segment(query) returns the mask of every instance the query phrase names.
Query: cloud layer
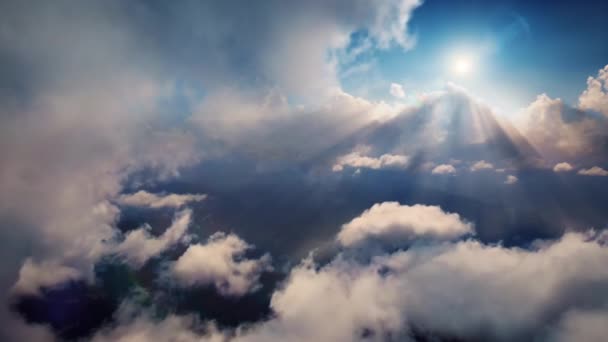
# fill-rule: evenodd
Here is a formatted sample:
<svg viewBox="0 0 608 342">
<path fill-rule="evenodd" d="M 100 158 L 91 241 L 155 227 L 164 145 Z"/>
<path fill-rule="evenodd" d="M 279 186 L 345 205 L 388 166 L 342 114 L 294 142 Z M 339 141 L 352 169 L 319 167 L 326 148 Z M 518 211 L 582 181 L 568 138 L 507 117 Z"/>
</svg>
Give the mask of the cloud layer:
<svg viewBox="0 0 608 342">
<path fill-rule="evenodd" d="M 556 241 L 539 241 L 529 249 L 509 248 L 498 245 L 486 245 L 475 240 L 435 243 L 389 253 L 381 253 L 366 261 L 355 260 L 341 254 L 324 266 L 317 265 L 309 258 L 291 270 L 285 284 L 273 294 L 271 304 L 275 316 L 267 321 L 235 331 L 218 332 L 212 329 L 207 335 L 194 335 L 185 318 L 170 317 L 154 327 L 163 327 L 158 336 L 166 336 L 170 331 L 176 336 L 187 336 L 185 342 L 199 338 L 241 341 L 306 341 L 315 340 L 348 341 L 369 339 L 380 340 L 395 338 L 402 340 L 415 340 L 415 336 L 439 337 L 460 339 L 509 341 L 517 339 L 566 340 L 576 337 L 592 338 L 606 334 L 605 320 L 608 304 L 601 292 L 608 284 L 608 274 L 603 266 L 608 260 L 608 249 L 604 246 L 605 233 L 591 231 L 587 233 L 568 233 Z M 142 335 L 156 329 L 144 321 L 137 320 L 105 334 L 109 336 Z M 435 216 L 441 216 L 455 224 L 463 224 L 458 218 L 444 213 L 440 208 L 408 207 L 404 210 L 429 210 Z"/>
</svg>

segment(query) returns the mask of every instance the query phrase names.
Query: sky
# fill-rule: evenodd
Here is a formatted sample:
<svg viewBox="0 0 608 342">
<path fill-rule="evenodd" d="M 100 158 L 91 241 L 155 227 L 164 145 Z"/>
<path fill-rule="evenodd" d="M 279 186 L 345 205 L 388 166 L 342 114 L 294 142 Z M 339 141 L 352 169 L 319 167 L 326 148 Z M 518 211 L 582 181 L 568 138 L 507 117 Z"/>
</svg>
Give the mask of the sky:
<svg viewBox="0 0 608 342">
<path fill-rule="evenodd" d="M 605 341 L 608 337 L 608 100 L 608 3 L 597 1 L 312 0 L 308 1 L 63 1 L 0 1 L 0 293 L 0 341 L 182 341 L 569 341 Z"/>
</svg>

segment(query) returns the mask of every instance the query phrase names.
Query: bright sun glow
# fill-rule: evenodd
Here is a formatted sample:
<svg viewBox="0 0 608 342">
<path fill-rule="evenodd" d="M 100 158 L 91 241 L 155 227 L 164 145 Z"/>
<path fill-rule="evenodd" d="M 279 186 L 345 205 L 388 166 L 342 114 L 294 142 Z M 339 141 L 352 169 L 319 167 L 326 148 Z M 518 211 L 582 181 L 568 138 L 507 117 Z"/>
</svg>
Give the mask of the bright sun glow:
<svg viewBox="0 0 608 342">
<path fill-rule="evenodd" d="M 470 74 L 473 70 L 473 60 L 470 56 L 464 55 L 460 55 L 456 57 L 451 61 L 451 68 L 452 72 L 458 75 L 465 75 Z"/>
</svg>

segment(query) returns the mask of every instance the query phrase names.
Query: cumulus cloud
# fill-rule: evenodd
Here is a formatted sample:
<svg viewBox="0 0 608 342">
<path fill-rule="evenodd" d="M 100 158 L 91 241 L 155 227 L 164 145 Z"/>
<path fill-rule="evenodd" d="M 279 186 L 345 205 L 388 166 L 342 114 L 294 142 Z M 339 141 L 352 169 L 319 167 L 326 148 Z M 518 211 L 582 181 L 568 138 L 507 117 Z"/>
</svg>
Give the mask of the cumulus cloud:
<svg viewBox="0 0 608 342">
<path fill-rule="evenodd" d="M 471 166 L 470 170 L 474 172 L 475 171 L 477 171 L 487 169 L 492 169 L 494 168 L 493 164 L 490 163 L 485 161 L 486 160 L 481 160 L 476 162 Z"/>
<path fill-rule="evenodd" d="M 264 337 L 255 340 L 290 338 L 298 340 L 334 340 L 338 341 L 361 340 L 367 335 L 381 340 L 399 335 L 401 340 L 413 339 L 411 328 L 415 327 L 418 333 L 468 340 L 527 340 L 544 337 L 548 328 L 560 324 L 560 317 L 574 309 L 593 307 L 606 314 L 606 301 L 601 291 L 608 283 L 608 274 L 602 265 L 608 260 L 608 251 L 597 234 L 582 234 L 568 233 L 558 240 L 546 242 L 531 250 L 487 245 L 471 240 L 412 249 L 376 257 L 368 264 L 340 258 L 321 268 L 307 262 L 294 269 L 284 287 L 274 294 L 272 304 L 278 318 L 262 325 L 251 334 Z M 326 324 L 323 317 L 332 317 L 331 323 Z M 601 329 L 598 325 L 586 321 L 597 329 Z"/>
<path fill-rule="evenodd" d="M 159 237 L 154 237 L 149 234 L 148 227 L 141 228 L 128 232 L 122 242 L 110 249 L 110 251 L 123 257 L 131 264 L 137 267 L 141 266 L 151 258 L 159 254 L 180 241 L 186 232 L 191 222 L 192 211 L 189 209 L 184 209 L 176 214 L 170 227 Z"/>
<path fill-rule="evenodd" d="M 398 98 L 403 98 L 405 97 L 405 93 L 402 85 L 400 84 L 395 83 L 391 83 L 390 88 L 390 94 L 395 97 Z"/>
<path fill-rule="evenodd" d="M 12 269 L 2 273 L 2 292 L 8 291 L 24 255 L 40 261 L 54 260 L 91 278 L 93 264 L 108 251 L 108 243 L 116 234 L 120 210 L 113 202 L 130 182 L 153 182 L 177 176 L 182 168 L 200 162 L 204 150 L 212 153 L 234 140 L 245 154 L 248 141 L 257 141 L 257 152 L 266 155 L 264 147 L 282 145 L 275 142 L 309 142 L 313 153 L 330 145 L 360 127 L 377 113 L 384 113 L 388 107 L 350 96 L 340 90 L 336 69 L 345 62 L 352 32 L 367 32 L 362 49 L 398 47 L 409 49 L 416 42 L 407 27 L 412 12 L 421 1 L 391 1 L 375 4 L 365 1 L 271 1 L 263 4 L 224 2 L 183 2 L 162 6 L 143 1 L 124 3 L 89 2 L 76 4 L 61 0 L 53 3 L 1 2 L 0 7 L 2 30 L 0 36 L 1 74 L 7 76 L 0 79 L 0 217 L 3 225 L 17 228 L 0 232 L 2 241 L 19 241 L 9 246 Z M 174 241 L 175 235 L 153 238 L 143 230 L 135 230 L 117 249 L 133 262 L 139 264 Z M 303 125 L 305 114 L 294 120 L 281 120 L 283 99 L 294 95 L 305 102 L 323 95 L 323 105 L 292 106 L 289 113 L 315 113 L 326 120 L 315 133 L 326 138 L 321 142 L 310 143 L 314 124 Z M 147 196 L 148 205 L 177 206 L 185 198 L 175 198 L 156 201 Z M 230 112 L 252 113 L 250 118 L 223 115 L 213 110 L 218 108 Z M 338 135 L 334 129 L 345 115 L 352 119 Z M 190 127 L 192 122 L 204 123 L 203 134 Z M 323 114 L 335 112 L 338 107 L 344 115 L 338 119 Z M 273 137 L 253 127 L 271 127 Z M 233 89 L 236 96 L 223 96 L 222 89 Z M 226 133 L 239 126 L 237 139 Z M 211 117 L 221 117 L 223 121 L 213 127 Z M 302 138 L 290 140 L 285 135 L 293 136 L 296 131 Z M 288 146 L 286 156 L 298 155 Z M 233 99 L 239 100 L 232 106 L 225 106 Z M 210 144 L 201 149 L 203 141 Z"/>
<path fill-rule="evenodd" d="M 213 323 L 202 323 L 191 315 L 186 315 L 178 316 L 173 314 L 161 320 L 153 318 L 149 312 L 137 312 L 131 303 L 124 303 L 116 314 L 116 318 L 119 323 L 116 327 L 103 329 L 95 334 L 91 339 L 92 342 L 109 342 L 113 341 L 126 342 L 133 342 L 152 341 L 167 342 L 171 341 L 180 342 L 227 342 L 227 336 L 220 332 Z"/>
<path fill-rule="evenodd" d="M 582 169 L 577 172 L 579 175 L 590 176 L 608 176 L 608 171 L 602 168 L 597 166 L 594 166 L 588 169 Z"/>
<path fill-rule="evenodd" d="M 450 164 L 440 164 L 432 169 L 431 173 L 434 174 L 451 174 L 456 172 L 456 169 Z"/>
<path fill-rule="evenodd" d="M 51 288 L 71 280 L 77 280 L 83 276 L 78 270 L 71 267 L 62 265 L 55 261 L 45 260 L 38 263 L 28 257 L 20 268 L 18 279 L 12 289 L 12 294 L 17 295 L 40 295 L 41 288 Z"/>
<path fill-rule="evenodd" d="M 579 96 L 579 107 L 586 110 L 590 110 L 599 112 L 608 117 L 608 64 L 603 69 L 599 70 L 597 77 L 588 77 L 587 82 L 587 89 Z"/>
<path fill-rule="evenodd" d="M 376 204 L 348 223 L 343 225 L 337 237 L 338 241 L 344 246 L 351 246 L 363 243 L 367 240 L 376 241 L 395 245 L 406 244 L 418 239 L 449 240 L 468 234 L 473 233 L 473 225 L 461 219 L 458 214 L 445 212 L 436 206 L 414 205 L 415 206 L 402 205 L 397 202 L 385 202 Z"/>
<path fill-rule="evenodd" d="M 181 286 L 198 286 L 213 285 L 221 294 L 229 296 L 241 296 L 256 289 L 261 273 L 270 269 L 270 256 L 267 254 L 258 259 L 250 259 L 244 258 L 245 252 L 253 247 L 235 235 L 218 232 L 210 237 L 206 244 L 190 245 L 186 251 L 175 263 L 172 268 L 172 274 Z"/>
<path fill-rule="evenodd" d="M 531 143 L 549 160 L 559 160 L 560 156 L 567 156 L 574 158 L 605 155 L 606 151 L 605 147 L 608 140 L 608 115 L 608 107 L 606 103 L 607 96 L 605 90 L 606 77 L 608 68 L 604 67 L 599 73 L 597 78 L 590 77 L 587 82 L 588 88 L 579 96 L 579 105 L 575 107 L 570 106 L 558 98 L 554 99 L 545 94 L 539 95 L 535 101 L 519 114 L 515 121 L 516 125 Z M 598 112 L 606 114 L 603 116 L 594 114 Z"/>
<path fill-rule="evenodd" d="M 504 183 L 508 185 L 511 185 L 517 183 L 519 181 L 518 177 L 517 177 L 513 175 L 508 175 Z"/>
<path fill-rule="evenodd" d="M 197 202 L 205 199 L 207 195 L 201 194 L 155 194 L 142 190 L 132 194 L 124 194 L 118 197 L 117 202 L 123 205 L 156 208 L 166 207 L 177 208 L 181 207 L 190 202 Z"/>
<path fill-rule="evenodd" d="M 608 303 L 602 290 L 608 286 L 608 272 L 604 266 L 608 261 L 608 250 L 603 244 L 604 235 L 592 231 L 587 233 L 568 233 L 555 241 L 538 241 L 531 249 L 509 248 L 499 245 L 487 245 L 475 240 L 431 244 L 387 254 L 379 254 L 366 261 L 354 260 L 342 254 L 323 266 L 316 265 L 309 257 L 293 269 L 282 287 L 274 292 L 270 303 L 275 316 L 266 321 L 222 333 L 210 329 L 199 337 L 210 336 L 244 342 L 261 341 L 360 341 L 368 339 L 414 341 L 416 336 L 435 336 L 463 340 L 491 340 L 502 341 L 586 338 L 604 337 Z M 190 336 L 195 331 L 187 317 L 170 316 L 167 320 L 156 323 L 156 328 L 146 320 L 105 332 L 105 336 L 147 336 L 151 332 L 165 337 L 169 329 L 174 336 Z"/>
<path fill-rule="evenodd" d="M 0 231 L 2 241 L 15 241 L 5 248 L 13 250 L 5 254 L 20 261 L 5 259 L 5 267 L 17 267 L 29 256 L 41 266 L 47 261 L 78 270 L 86 279 L 91 277 L 93 264 L 105 251 L 104 241 L 110 240 L 115 234 L 119 211 L 109 200 L 119 195 L 129 175 L 146 170 L 145 181 L 175 176 L 181 167 L 198 161 L 193 135 L 169 123 L 160 102 L 172 94 L 171 80 L 162 77 L 151 59 L 141 54 L 139 41 L 127 22 L 120 19 L 120 9 L 95 2 L 73 4 L 65 1 L 54 3 L 7 2 L 0 4 L 3 28 L 0 38 L 0 56 L 12 56 L 0 67 L 3 75 L 10 69 L 11 77 L 0 80 L 0 161 L 0 220 L 16 229 Z M 3 284 L 13 284 L 16 279 L 1 279 L 2 292 L 7 291 Z M 4 272 L 1 277 L 18 274 L 15 270 Z M 0 340 L 7 325 L 0 323 Z M 58 274 L 73 274 L 64 268 Z M 27 262 L 23 267 L 33 270 Z"/>
<path fill-rule="evenodd" d="M 404 168 L 408 166 L 409 162 L 409 157 L 404 155 L 384 154 L 377 158 L 362 155 L 358 152 L 353 152 L 339 157 L 331 169 L 335 172 L 339 172 L 343 170 L 345 166 L 356 168 L 368 168 L 372 169 L 395 168 Z"/>
<path fill-rule="evenodd" d="M 553 171 L 557 173 L 562 172 L 567 172 L 572 170 L 573 168 L 574 167 L 570 164 L 566 162 L 559 162 L 561 163 L 557 163 L 553 168 Z"/>
</svg>

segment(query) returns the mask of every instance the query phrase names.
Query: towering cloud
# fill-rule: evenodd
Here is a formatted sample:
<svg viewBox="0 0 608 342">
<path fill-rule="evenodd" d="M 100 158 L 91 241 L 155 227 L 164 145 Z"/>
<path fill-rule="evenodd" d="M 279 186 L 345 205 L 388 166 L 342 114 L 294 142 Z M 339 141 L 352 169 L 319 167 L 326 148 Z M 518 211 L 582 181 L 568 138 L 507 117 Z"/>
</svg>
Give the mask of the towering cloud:
<svg viewBox="0 0 608 342">
<path fill-rule="evenodd" d="M 578 158 L 605 154 L 606 149 L 608 121 L 607 116 L 595 115 L 595 112 L 608 113 L 606 102 L 606 94 L 602 89 L 602 85 L 606 80 L 606 68 L 602 68 L 597 78 L 589 77 L 587 84 L 588 88 L 579 96 L 579 107 L 571 107 L 560 99 L 553 99 L 545 94 L 541 95 L 521 113 L 516 121 L 517 126 L 532 144 L 549 160 L 558 160 L 560 156 L 566 156 Z"/>
<path fill-rule="evenodd" d="M 589 77 L 587 80 L 587 89 L 583 92 L 579 98 L 579 107 L 586 110 L 590 110 L 599 112 L 608 117 L 608 64 L 603 69 L 599 70 L 597 77 Z"/>
</svg>

